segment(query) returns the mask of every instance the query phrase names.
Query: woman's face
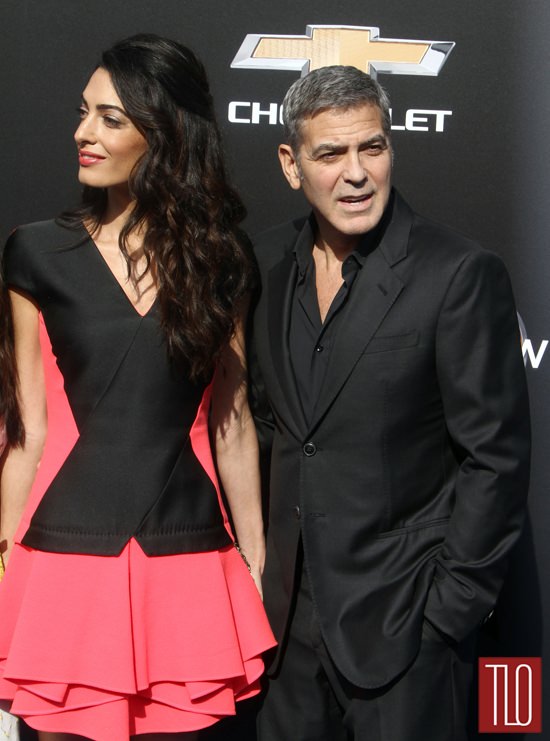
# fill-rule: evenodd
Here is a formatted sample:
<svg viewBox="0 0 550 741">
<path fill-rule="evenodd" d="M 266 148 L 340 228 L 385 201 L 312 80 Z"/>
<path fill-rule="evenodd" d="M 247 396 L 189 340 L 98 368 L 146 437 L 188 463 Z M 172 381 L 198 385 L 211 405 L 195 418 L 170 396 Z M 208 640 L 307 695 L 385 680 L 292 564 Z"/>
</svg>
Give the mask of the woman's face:
<svg viewBox="0 0 550 741">
<path fill-rule="evenodd" d="M 127 188 L 128 180 L 133 167 L 147 149 L 146 140 L 129 118 L 112 84 L 110 74 L 105 70 L 99 67 L 91 77 L 82 95 L 82 102 L 79 110 L 81 121 L 75 133 L 75 138 L 78 148 L 79 169 L 78 178 L 81 183 L 89 186 L 101 188 Z"/>
</svg>

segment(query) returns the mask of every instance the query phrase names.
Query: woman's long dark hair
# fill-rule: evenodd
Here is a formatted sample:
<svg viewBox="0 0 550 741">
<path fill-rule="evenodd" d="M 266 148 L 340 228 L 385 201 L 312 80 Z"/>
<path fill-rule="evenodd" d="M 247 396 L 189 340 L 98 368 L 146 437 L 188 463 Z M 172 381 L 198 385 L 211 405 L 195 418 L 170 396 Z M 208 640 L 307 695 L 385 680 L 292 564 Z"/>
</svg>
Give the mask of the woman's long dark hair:
<svg viewBox="0 0 550 741">
<path fill-rule="evenodd" d="M 12 316 L 9 295 L 7 289 L 0 277 L 0 408 L 0 424 L 4 424 L 6 429 L 7 441 L 11 446 L 20 446 L 24 444 L 25 433 L 20 411 L 17 392 L 18 382 L 15 357 Z"/>
<path fill-rule="evenodd" d="M 127 248 L 129 235 L 135 230 L 141 230 L 147 267 L 154 270 L 161 318 L 170 357 L 179 364 L 183 363 L 192 379 L 209 378 L 222 350 L 232 336 L 241 299 L 255 287 L 256 273 L 248 242 L 237 226 L 246 215 L 241 200 L 228 183 L 222 156 L 220 137 L 204 68 L 191 51 L 179 43 L 150 34 L 141 34 L 117 43 L 103 54 L 99 65 L 109 73 L 114 87 L 129 117 L 146 138 L 149 148 L 133 169 L 129 184 L 135 206 L 120 235 L 120 247 L 127 260 L 129 277 L 138 283 L 140 278 Z M 8 442 L 12 445 L 24 444 L 24 430 L 17 398 L 17 372 L 15 363 L 11 314 L 6 287 L 0 293 L 0 421 L 6 423 Z M 70 227 L 80 228 L 83 222 L 97 231 L 106 212 L 107 195 L 105 190 L 85 186 L 80 207 L 61 215 L 60 222 Z"/>
<path fill-rule="evenodd" d="M 153 269 L 157 287 L 161 321 L 170 355 L 176 361 L 183 361 L 191 377 L 196 379 L 210 375 L 222 350 L 234 332 L 236 315 L 241 298 L 252 289 L 255 278 L 254 264 L 248 243 L 237 227 L 245 215 L 243 204 L 228 182 L 223 161 L 220 138 L 205 70 L 193 53 L 177 42 L 149 34 L 141 34 L 117 43 L 102 55 L 99 66 L 110 74 L 112 83 L 130 119 L 146 138 L 148 147 L 131 174 L 129 187 L 136 204 L 120 235 L 119 243 L 128 263 L 129 277 L 140 282 L 127 248 L 129 235 L 135 230 L 141 230 L 147 267 Z M 72 226 L 84 222 L 98 229 L 107 205 L 106 191 L 85 186 L 80 208 L 62 215 L 61 222 Z"/>
</svg>

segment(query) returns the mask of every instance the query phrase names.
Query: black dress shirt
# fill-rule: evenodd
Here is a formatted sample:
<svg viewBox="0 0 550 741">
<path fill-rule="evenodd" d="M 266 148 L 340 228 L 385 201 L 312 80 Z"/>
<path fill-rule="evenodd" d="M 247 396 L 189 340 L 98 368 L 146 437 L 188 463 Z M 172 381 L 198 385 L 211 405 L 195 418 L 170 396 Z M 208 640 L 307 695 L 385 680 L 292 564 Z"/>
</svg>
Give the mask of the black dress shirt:
<svg viewBox="0 0 550 741">
<path fill-rule="evenodd" d="M 372 249 L 372 239 L 364 239 L 358 246 L 342 263 L 342 284 L 330 306 L 323 323 L 321 319 L 317 295 L 315 265 L 312 253 L 314 238 L 313 226 L 314 222 L 313 217 L 298 239 L 294 252 L 298 270 L 298 275 L 293 297 L 289 336 L 290 357 L 298 392 L 306 421 L 311 419 L 329 362 L 337 331 L 342 318 L 342 310 L 348 300 L 353 283 L 358 272 L 362 267 L 368 254 Z"/>
</svg>

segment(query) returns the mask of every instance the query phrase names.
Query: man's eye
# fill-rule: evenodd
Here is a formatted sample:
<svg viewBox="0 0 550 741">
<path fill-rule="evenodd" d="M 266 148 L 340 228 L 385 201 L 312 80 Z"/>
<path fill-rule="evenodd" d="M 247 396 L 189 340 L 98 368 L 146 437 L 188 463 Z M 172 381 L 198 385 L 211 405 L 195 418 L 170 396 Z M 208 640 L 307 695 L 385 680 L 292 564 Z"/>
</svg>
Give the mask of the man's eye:
<svg viewBox="0 0 550 741">
<path fill-rule="evenodd" d="M 369 145 L 366 149 L 367 153 L 375 156 L 380 154 L 387 149 L 387 145 L 384 143 L 374 143 Z"/>
</svg>

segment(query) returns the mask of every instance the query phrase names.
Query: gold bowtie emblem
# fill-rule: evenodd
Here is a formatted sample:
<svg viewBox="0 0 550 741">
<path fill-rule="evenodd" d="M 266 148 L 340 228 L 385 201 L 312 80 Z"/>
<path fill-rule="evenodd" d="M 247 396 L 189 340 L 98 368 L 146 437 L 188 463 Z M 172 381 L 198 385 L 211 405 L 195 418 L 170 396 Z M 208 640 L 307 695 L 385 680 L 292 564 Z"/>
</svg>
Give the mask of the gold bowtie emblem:
<svg viewBox="0 0 550 741">
<path fill-rule="evenodd" d="M 234 68 L 249 68 L 291 70 L 301 71 L 302 75 L 321 67 L 332 65 L 352 65 L 374 76 L 379 73 L 425 75 L 437 75 L 454 46 L 454 42 L 421 41 L 379 38 L 379 28 L 373 27 L 329 26 L 308 25 L 304 36 L 248 34 L 231 65 Z"/>
</svg>

